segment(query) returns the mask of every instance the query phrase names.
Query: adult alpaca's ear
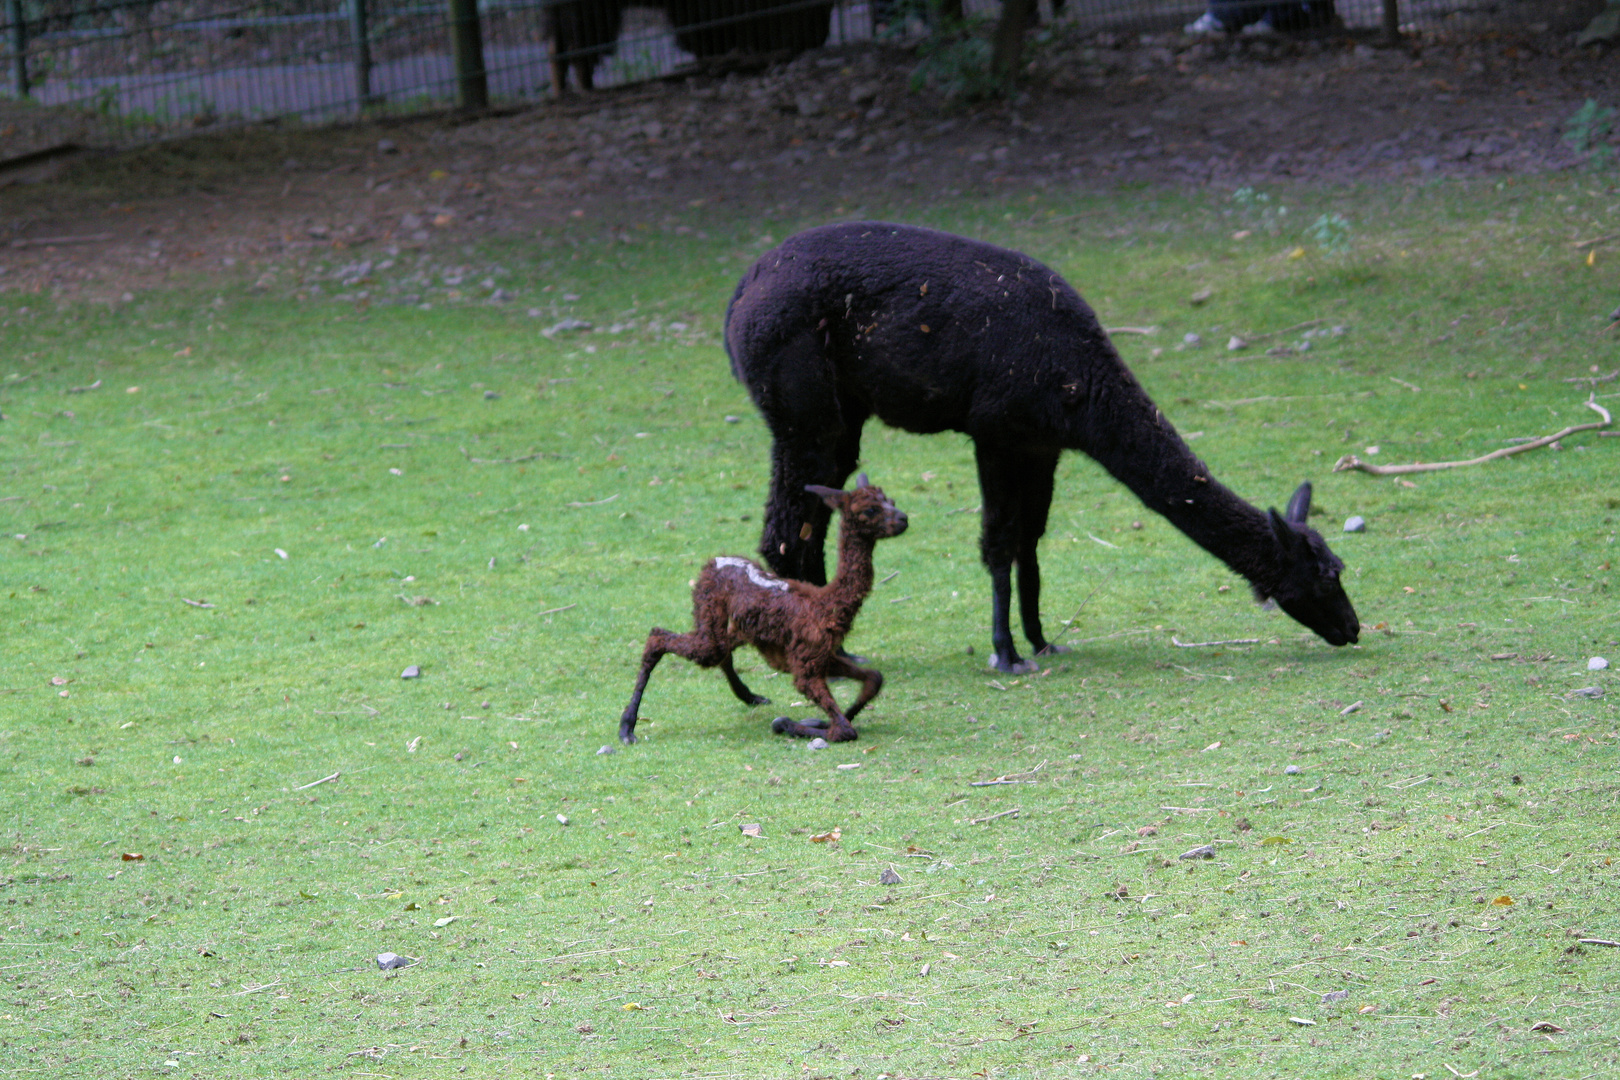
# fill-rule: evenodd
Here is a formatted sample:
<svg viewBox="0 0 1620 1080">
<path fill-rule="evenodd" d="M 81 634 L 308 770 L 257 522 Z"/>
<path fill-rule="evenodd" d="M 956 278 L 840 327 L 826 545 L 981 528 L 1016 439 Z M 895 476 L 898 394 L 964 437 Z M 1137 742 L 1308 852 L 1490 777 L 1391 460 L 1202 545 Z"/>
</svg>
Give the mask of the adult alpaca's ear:
<svg viewBox="0 0 1620 1080">
<path fill-rule="evenodd" d="M 1272 530 L 1282 549 L 1286 554 L 1296 551 L 1306 540 L 1287 519 L 1273 508 L 1269 508 L 1268 514 Z"/>
<path fill-rule="evenodd" d="M 805 487 L 806 491 L 819 497 L 833 510 L 840 510 L 848 494 L 844 491 L 820 485 L 810 484 Z"/>
<path fill-rule="evenodd" d="M 1306 525 L 1309 512 L 1312 490 L 1310 481 L 1303 482 L 1290 499 L 1283 516 L 1287 521 L 1300 525 Z"/>
</svg>

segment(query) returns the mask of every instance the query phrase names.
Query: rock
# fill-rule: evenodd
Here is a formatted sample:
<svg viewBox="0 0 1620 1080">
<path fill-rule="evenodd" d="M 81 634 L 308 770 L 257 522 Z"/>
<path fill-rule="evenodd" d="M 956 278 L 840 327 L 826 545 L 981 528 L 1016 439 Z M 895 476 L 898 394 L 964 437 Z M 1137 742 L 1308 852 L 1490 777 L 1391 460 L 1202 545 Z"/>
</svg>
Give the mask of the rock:
<svg viewBox="0 0 1620 1080">
<path fill-rule="evenodd" d="M 393 139 L 383 138 L 378 140 L 376 149 L 379 154 L 395 154 L 399 152 L 397 145 Z"/>
<path fill-rule="evenodd" d="M 1214 294 L 1214 289 L 1211 287 L 1203 287 L 1192 294 L 1189 298 L 1189 303 L 1194 306 L 1201 306 L 1210 300 Z"/>
<path fill-rule="evenodd" d="M 606 756 L 616 753 L 616 748 L 610 744 L 605 744 L 596 751 L 596 756 Z"/>
<path fill-rule="evenodd" d="M 871 104 L 878 96 L 882 89 L 881 84 L 872 82 L 858 84 L 851 88 L 848 94 L 849 104 L 862 106 Z"/>
<path fill-rule="evenodd" d="M 1180 860 L 1203 859 L 1214 859 L 1216 852 L 1215 845 L 1207 844 L 1192 849 L 1178 856 Z"/>
<path fill-rule="evenodd" d="M 412 679 L 420 677 L 421 672 L 419 666 L 415 665 L 410 665 L 403 670 L 400 677 L 403 679 Z"/>
<path fill-rule="evenodd" d="M 1248 347 L 1248 341 L 1236 335 L 1230 337 L 1227 346 L 1227 351 L 1239 351 Z"/>
<path fill-rule="evenodd" d="M 1565 697 L 1577 697 L 1593 699 L 1600 698 L 1604 695 L 1603 687 L 1593 686 L 1591 687 L 1578 688 L 1570 692 Z"/>
<path fill-rule="evenodd" d="M 1189 347 L 1195 347 L 1202 344 L 1202 336 L 1194 332 L 1190 332 L 1184 335 L 1183 344 Z"/>
<path fill-rule="evenodd" d="M 1323 1004 L 1346 1000 L 1349 996 L 1349 990 L 1337 990 L 1328 992 L 1322 994 L 1320 999 Z"/>
<path fill-rule="evenodd" d="M 724 422 L 730 424 L 735 424 L 740 422 L 740 417 L 728 414 L 724 416 Z"/>
<path fill-rule="evenodd" d="M 1344 522 L 1343 531 L 1347 533 L 1360 533 L 1365 531 L 1366 527 L 1366 522 L 1364 518 L 1358 515 L 1353 515 Z"/>
<path fill-rule="evenodd" d="M 897 885 L 901 883 L 901 878 L 893 868 L 885 868 L 880 875 L 879 880 L 880 884 L 889 885 Z"/>
<path fill-rule="evenodd" d="M 1587 663 L 1587 669 L 1593 671 L 1606 670 L 1610 664 L 1604 657 L 1594 656 L 1589 659 Z"/>
<path fill-rule="evenodd" d="M 1296 764 L 1290 764 L 1285 767 L 1284 771 L 1285 775 L 1295 775 L 1302 772 L 1301 768 Z"/>
<path fill-rule="evenodd" d="M 495 400 L 499 399 L 500 395 L 499 393 L 493 390 L 485 390 L 482 397 L 486 400 Z"/>
<path fill-rule="evenodd" d="M 757 823 L 747 823 L 739 826 L 741 835 L 758 838 L 763 838 L 762 826 Z"/>
<path fill-rule="evenodd" d="M 825 739 L 818 737 L 810 740 L 807 745 L 807 748 L 812 751 L 825 749 L 830 745 Z"/>
<path fill-rule="evenodd" d="M 384 951 L 375 958 L 379 969 L 384 971 L 407 967 L 412 963 L 410 958 L 391 952 Z"/>
<path fill-rule="evenodd" d="M 567 816 L 560 813 L 554 816 L 558 824 L 562 826 L 567 826 L 569 823 Z"/>
</svg>

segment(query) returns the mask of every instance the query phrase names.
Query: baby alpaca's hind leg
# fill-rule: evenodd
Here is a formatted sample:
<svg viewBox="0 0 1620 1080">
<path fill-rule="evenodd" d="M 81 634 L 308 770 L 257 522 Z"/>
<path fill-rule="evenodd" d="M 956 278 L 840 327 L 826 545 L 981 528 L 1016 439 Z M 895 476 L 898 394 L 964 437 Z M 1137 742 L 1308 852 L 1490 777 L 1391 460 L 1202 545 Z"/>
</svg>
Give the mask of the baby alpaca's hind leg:
<svg viewBox="0 0 1620 1080">
<path fill-rule="evenodd" d="M 765 697 L 754 693 L 740 678 L 736 672 L 733 663 L 732 656 L 728 653 L 720 662 L 720 666 L 734 695 L 746 704 L 751 706 L 769 704 L 769 699 Z"/>
<path fill-rule="evenodd" d="M 729 663 L 729 653 L 700 628 L 689 634 L 678 634 L 655 627 L 649 634 L 636 684 L 629 703 L 621 716 L 619 739 L 626 744 L 637 742 L 634 731 L 639 715 L 639 706 L 652 671 L 665 654 L 671 653 L 684 657 L 705 668 L 713 667 L 723 662 Z"/>
</svg>

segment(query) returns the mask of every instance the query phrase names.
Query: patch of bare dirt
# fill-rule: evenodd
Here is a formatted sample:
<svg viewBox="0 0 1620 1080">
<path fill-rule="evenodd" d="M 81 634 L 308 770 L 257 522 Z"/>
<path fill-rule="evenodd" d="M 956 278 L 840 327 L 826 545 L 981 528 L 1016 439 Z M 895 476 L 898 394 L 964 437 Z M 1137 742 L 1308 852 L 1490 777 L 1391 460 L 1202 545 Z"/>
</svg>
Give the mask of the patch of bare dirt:
<svg viewBox="0 0 1620 1080">
<path fill-rule="evenodd" d="M 119 155 L 29 166 L 42 175 L 0 174 L 0 293 L 118 300 L 169 281 L 242 278 L 270 286 L 282 266 L 312 252 L 351 251 L 357 260 L 490 235 L 533 236 L 580 218 L 616 230 L 642 225 L 669 229 L 711 213 L 770 207 L 808 221 L 865 213 L 905 216 L 907 207 L 945 196 L 1150 184 L 1232 187 L 1281 181 L 1398 183 L 1427 177 L 1539 173 L 1573 167 L 1581 158 L 1562 138 L 1565 120 L 1589 97 L 1614 101 L 1615 77 L 1605 56 L 1546 38 L 1502 38 L 1386 49 L 1350 39 L 1303 41 L 1195 41 L 1173 34 L 1123 40 L 1105 35 L 1053 42 L 1035 51 L 1028 90 L 1012 101 L 951 112 L 931 92 L 907 87 L 915 55 L 877 45 L 813 53 L 758 75 L 648 85 L 464 121 L 441 117 L 310 131 L 257 129 L 210 135 Z"/>
</svg>

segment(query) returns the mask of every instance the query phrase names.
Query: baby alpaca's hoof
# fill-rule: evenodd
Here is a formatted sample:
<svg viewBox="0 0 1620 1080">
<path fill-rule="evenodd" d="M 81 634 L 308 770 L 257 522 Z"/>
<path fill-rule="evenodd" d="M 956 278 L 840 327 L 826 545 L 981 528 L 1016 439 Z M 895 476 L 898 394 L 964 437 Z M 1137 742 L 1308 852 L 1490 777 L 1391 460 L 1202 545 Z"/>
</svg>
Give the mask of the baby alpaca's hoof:
<svg viewBox="0 0 1620 1080">
<path fill-rule="evenodd" d="M 1014 675 L 1030 674 L 1040 670 L 1039 665 L 1032 659 L 1007 660 L 993 655 L 987 665 L 992 669 Z"/>
<path fill-rule="evenodd" d="M 829 721 L 819 718 L 799 722 L 790 717 L 782 716 L 774 719 L 771 726 L 772 733 L 792 735 L 805 738 L 804 729 L 813 729 L 817 731 L 825 731 L 829 726 Z"/>
</svg>

